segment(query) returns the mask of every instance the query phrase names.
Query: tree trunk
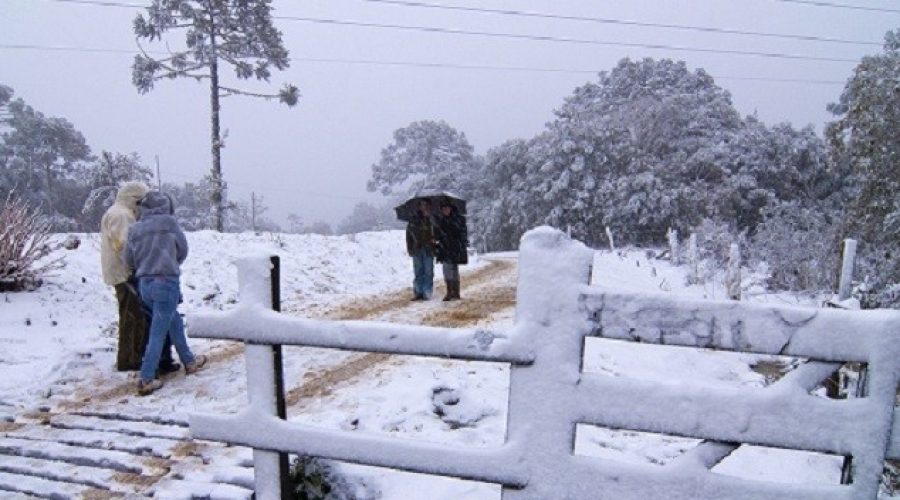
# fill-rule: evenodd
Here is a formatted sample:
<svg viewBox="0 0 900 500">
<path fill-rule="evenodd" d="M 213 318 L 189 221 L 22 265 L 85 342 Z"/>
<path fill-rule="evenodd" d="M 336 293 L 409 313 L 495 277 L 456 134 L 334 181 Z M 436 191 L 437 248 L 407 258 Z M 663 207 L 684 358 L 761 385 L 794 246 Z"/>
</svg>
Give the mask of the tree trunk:
<svg viewBox="0 0 900 500">
<path fill-rule="evenodd" d="M 210 37 L 212 56 L 210 68 L 211 85 L 210 83 L 211 112 L 212 170 L 211 174 L 212 190 L 211 198 L 213 214 L 214 229 L 219 232 L 223 232 L 224 228 L 223 186 L 221 166 L 221 144 L 219 110 L 220 112 L 217 51 L 215 35 L 215 29 L 213 20 L 213 33 Z"/>
</svg>

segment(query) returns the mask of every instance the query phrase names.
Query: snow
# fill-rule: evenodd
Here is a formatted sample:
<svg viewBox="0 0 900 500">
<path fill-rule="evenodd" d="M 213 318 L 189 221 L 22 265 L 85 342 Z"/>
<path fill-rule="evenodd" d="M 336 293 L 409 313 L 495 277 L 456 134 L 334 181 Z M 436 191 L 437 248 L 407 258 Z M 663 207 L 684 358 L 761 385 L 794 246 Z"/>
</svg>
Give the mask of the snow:
<svg viewBox="0 0 900 500">
<path fill-rule="evenodd" d="M 790 338 L 788 354 L 812 353 L 823 359 L 872 358 L 872 395 L 882 400 L 897 379 L 896 316 L 873 314 L 854 330 L 854 312 L 819 310 L 811 320 L 807 309 L 775 307 L 783 298 L 755 296 L 768 303 L 741 307 L 765 315 L 757 324 L 713 299 L 726 298 L 722 283 L 686 286 L 686 270 L 648 257 L 643 251 L 593 252 L 546 227 L 530 234 L 522 252 L 515 322 L 511 311 L 496 315 L 493 324 L 454 329 L 353 321 L 334 324 L 297 316 L 326 311 L 352 298 L 407 288 L 412 275 L 401 232 L 366 233 L 349 237 L 190 233 L 191 253 L 182 279 L 191 347 L 198 353 L 217 354 L 236 344 L 199 338 L 202 330 L 243 341 L 249 323 L 254 341 L 335 345 L 343 351 L 284 347 L 285 377 L 288 384 L 354 359 L 346 350 L 395 350 L 438 357 L 459 356 L 466 362 L 408 355 L 380 366 L 377 371 L 292 407 L 287 422 L 275 419 L 270 347 L 249 345 L 244 359 L 218 360 L 195 376 L 174 378 L 148 399 L 118 396 L 102 404 L 102 391 L 133 379 L 114 371 L 114 296 L 99 280 L 98 246 L 94 235 L 84 235 L 81 248 L 66 252 L 67 268 L 35 293 L 3 294 L 0 306 L 0 416 L 18 421 L 23 413 L 88 397 L 97 400 L 97 412 L 116 412 L 117 419 L 55 414 L 54 421 L 72 428 L 66 439 L 94 443 L 114 427 L 130 435 L 115 448 L 83 457 L 129 467 L 148 467 L 128 454 L 140 449 L 154 457 L 170 457 L 187 432 L 187 412 L 198 411 L 189 431 L 199 436 L 228 437 L 269 449 L 306 449 L 322 456 L 513 484 L 530 483 L 527 489 L 509 492 L 509 498 L 566 498 L 558 479 L 564 473 L 577 479 L 567 494 L 575 498 L 594 498 L 601 488 L 609 498 L 773 498 L 783 493 L 792 498 L 852 498 L 853 488 L 837 486 L 841 457 L 754 446 L 731 447 L 697 439 L 703 436 L 768 445 L 780 440 L 827 451 L 869 452 L 880 446 L 898 454 L 897 442 L 868 438 L 866 429 L 898 427 L 884 407 L 861 400 L 834 403 L 809 395 L 810 385 L 835 365 L 809 362 L 769 388 L 765 377 L 749 368 L 770 354 L 722 353 L 703 348 L 648 345 L 594 337 L 580 340 L 598 326 L 579 313 L 581 307 L 620 301 L 623 311 L 610 331 L 621 339 L 637 309 L 631 292 L 664 292 L 646 299 L 661 312 L 641 318 L 680 323 L 668 308 L 691 308 L 706 326 L 717 315 L 746 322 L 746 336 L 709 336 L 700 325 L 686 333 L 661 336 L 677 344 L 705 346 L 707 337 L 724 347 L 737 345 L 777 354 Z M 253 483 L 249 449 L 212 446 L 183 459 L 153 490 L 161 498 L 215 497 L 244 499 Z M 367 465 L 346 465 L 339 469 L 364 479 L 386 500 L 416 498 L 488 500 L 500 497 L 498 485 L 393 471 Z M 268 255 L 281 254 L 282 316 L 271 311 Z M 0 485 L 14 483 L 48 495 L 61 490 L 46 480 L 3 471 Z M 0 432 L 21 447 L 29 440 L 62 437 L 63 428 L 37 435 L 32 428 Z M 393 321 L 416 323 L 413 312 L 443 307 L 439 300 L 384 314 Z M 842 331 L 854 336 L 826 349 L 812 340 L 839 336 Z M 19 470 L 36 470 L 46 463 L 26 456 L 15 463 Z M 102 485 L 110 474 L 82 475 Z M 274 485 L 272 468 L 256 477 Z M 87 487 L 70 484 L 67 494 L 78 495 Z M 728 456 L 709 473 L 703 464 Z M 250 255 L 236 270 L 229 262 Z M 790 336 L 773 332 L 790 324 Z M 586 287 L 589 276 L 602 290 Z M 661 338 L 655 334 L 641 334 L 644 341 Z M 478 361 L 505 359 L 513 364 Z"/>
<path fill-rule="evenodd" d="M 50 396 L 56 391 L 69 392 L 70 381 L 84 378 L 83 371 L 108 372 L 115 362 L 115 323 L 117 311 L 113 289 L 101 281 L 99 257 L 99 240 L 96 234 L 83 234 L 81 247 L 73 251 L 57 250 L 65 259 L 65 268 L 34 293 L 0 293 L 0 366 L 7 367 L 0 378 L 0 406 L 25 404 Z M 282 255 L 282 309 L 288 312 L 302 307 L 308 311 L 324 310 L 353 296 L 377 293 L 402 287 L 411 281 L 411 270 L 402 232 L 361 233 L 349 236 L 221 234 L 209 231 L 187 233 L 191 254 L 184 265 L 181 279 L 184 301 L 179 311 L 189 314 L 197 310 L 221 309 L 237 302 L 239 294 L 233 261 L 247 255 Z M 435 279 L 440 279 L 439 265 Z"/>
</svg>

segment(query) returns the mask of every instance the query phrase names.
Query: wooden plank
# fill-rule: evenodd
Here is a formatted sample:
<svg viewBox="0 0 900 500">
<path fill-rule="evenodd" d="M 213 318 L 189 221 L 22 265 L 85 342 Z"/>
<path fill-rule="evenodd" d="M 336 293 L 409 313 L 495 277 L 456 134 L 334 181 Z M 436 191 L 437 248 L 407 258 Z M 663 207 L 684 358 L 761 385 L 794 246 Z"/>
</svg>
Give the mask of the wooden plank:
<svg viewBox="0 0 900 500">
<path fill-rule="evenodd" d="M 189 429 L 176 425 L 157 424 L 150 422 L 115 420 L 90 416 L 72 415 L 53 415 L 50 420 L 50 425 L 55 428 L 66 429 L 76 429 L 97 431 L 114 432 L 125 435 L 176 440 L 189 440 Z"/>
<path fill-rule="evenodd" d="M 6 432 L 5 436 L 35 441 L 47 441 L 76 446 L 120 451 L 136 455 L 149 456 L 160 458 L 170 458 L 177 448 L 185 445 L 184 441 L 165 438 L 150 438 L 123 434 L 113 431 L 103 431 L 55 428 L 44 426 L 27 425 L 18 429 Z"/>
<path fill-rule="evenodd" d="M 0 472 L 0 492 L 6 491 L 26 495 L 32 495 L 37 497 L 66 499 L 87 498 L 91 494 L 99 491 L 87 486 L 62 482 L 53 481 L 44 479 Z"/>
<path fill-rule="evenodd" d="M 157 467 L 149 464 L 150 460 L 120 451 L 86 448 L 51 442 L 27 440 L 7 437 L 0 439 L 0 455 L 18 456 L 53 460 L 78 465 L 110 469 L 120 472 L 147 475 L 158 475 L 164 472 Z"/>
</svg>

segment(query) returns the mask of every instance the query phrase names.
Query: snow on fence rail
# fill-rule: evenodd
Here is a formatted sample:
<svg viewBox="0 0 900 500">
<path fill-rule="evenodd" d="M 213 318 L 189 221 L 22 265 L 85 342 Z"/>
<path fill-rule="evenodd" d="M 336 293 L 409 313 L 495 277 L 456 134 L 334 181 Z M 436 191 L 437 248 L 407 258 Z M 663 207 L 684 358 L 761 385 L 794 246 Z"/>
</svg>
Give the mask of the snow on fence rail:
<svg viewBox="0 0 900 500">
<path fill-rule="evenodd" d="M 558 231 L 542 227 L 526 234 L 521 246 L 515 327 L 508 332 L 404 326 L 370 322 L 337 322 L 285 317 L 268 309 L 277 293 L 268 259 L 247 259 L 239 264 L 242 305 L 233 312 L 198 315 L 192 318 L 192 336 L 245 341 L 250 405 L 236 416 L 192 415 L 191 428 L 195 437 L 254 447 L 258 499 L 277 498 L 288 493 L 278 480 L 277 458 L 289 452 L 352 462 L 503 484 L 503 499 L 724 499 L 871 500 L 876 496 L 885 457 L 900 458 L 900 432 L 894 416 L 894 399 L 900 372 L 900 314 L 896 311 L 849 311 L 755 306 L 736 302 L 685 301 L 664 296 L 640 296 L 609 293 L 588 286 L 592 251 Z M 281 344 L 505 362 L 511 363 L 507 440 L 495 448 L 471 448 L 318 429 L 285 421 L 278 352 Z M 581 371 L 584 344 L 588 337 L 802 357 L 811 360 L 768 389 L 732 390 L 668 386 Z M 833 453 L 854 458 L 853 479 L 850 485 L 788 485 L 728 477 L 709 470 L 742 443 Z M 577 423 L 700 438 L 705 441 L 666 466 L 628 464 L 572 454 Z M 825 400 L 808 393 L 844 361 L 868 363 L 867 397 L 851 400 Z"/>
</svg>

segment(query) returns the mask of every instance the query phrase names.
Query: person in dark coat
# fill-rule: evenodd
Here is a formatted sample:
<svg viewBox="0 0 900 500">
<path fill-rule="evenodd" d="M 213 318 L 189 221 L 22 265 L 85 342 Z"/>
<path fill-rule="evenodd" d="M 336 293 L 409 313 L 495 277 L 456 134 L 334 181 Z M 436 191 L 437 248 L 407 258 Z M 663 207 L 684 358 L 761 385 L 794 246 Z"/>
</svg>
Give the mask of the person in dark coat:
<svg viewBox="0 0 900 500">
<path fill-rule="evenodd" d="M 438 238 L 437 253 L 437 260 L 442 263 L 442 269 L 447 289 L 447 293 L 443 300 L 447 301 L 460 299 L 460 286 L 459 264 L 468 264 L 467 245 L 468 247 L 466 219 L 449 203 L 444 203 L 441 208 L 441 214 L 437 219 Z"/>
<path fill-rule="evenodd" d="M 436 242 L 434 220 L 432 214 L 432 203 L 426 199 L 420 201 L 415 215 L 409 220 L 406 230 L 406 242 L 408 254 L 413 258 L 414 276 L 413 288 L 414 294 L 412 301 L 425 300 L 430 300 L 433 292 L 433 279 L 434 253 Z"/>
<path fill-rule="evenodd" d="M 194 373 L 207 363 L 207 357 L 203 355 L 194 356 L 187 344 L 183 321 L 176 310 L 181 300 L 180 281 L 180 267 L 188 255 L 188 244 L 185 236 L 174 216 L 171 198 L 157 191 L 150 191 L 139 201 L 140 217 L 128 232 L 124 255 L 125 262 L 134 272 L 142 302 L 152 313 L 149 337 L 142 360 L 138 390 L 139 395 L 147 395 L 163 386 L 162 381 L 156 378 L 161 352 L 166 338 L 170 339 L 188 374 Z"/>
</svg>

